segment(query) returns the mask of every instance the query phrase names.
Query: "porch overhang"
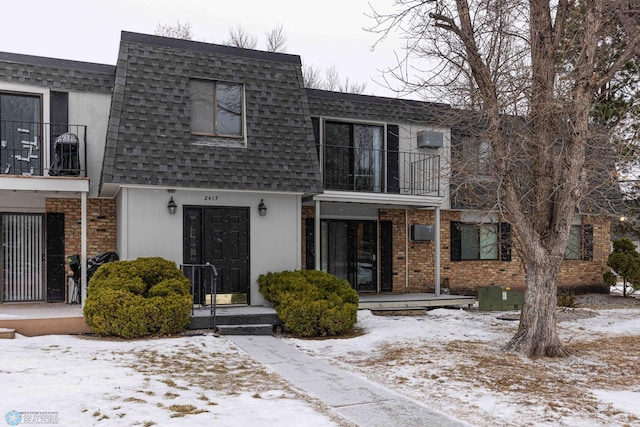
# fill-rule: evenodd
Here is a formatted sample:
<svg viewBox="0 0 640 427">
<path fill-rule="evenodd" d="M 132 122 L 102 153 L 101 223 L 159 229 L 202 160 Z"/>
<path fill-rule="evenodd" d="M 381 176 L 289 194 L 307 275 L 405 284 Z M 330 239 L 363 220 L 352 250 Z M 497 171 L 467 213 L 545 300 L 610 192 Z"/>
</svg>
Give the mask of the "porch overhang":
<svg viewBox="0 0 640 427">
<path fill-rule="evenodd" d="M 438 207 L 442 205 L 445 199 L 443 196 L 420 196 L 386 193 L 353 192 L 337 191 L 324 191 L 324 193 L 312 196 L 311 200 L 315 202 L 331 202 L 354 203 L 359 203 L 383 205 L 409 206 L 416 207 Z"/>
<path fill-rule="evenodd" d="M 79 193 L 89 193 L 89 178 L 61 177 L 18 176 L 4 175 L 0 177 L 0 190 L 23 191 L 51 192 L 56 193 L 64 192 Z"/>
</svg>

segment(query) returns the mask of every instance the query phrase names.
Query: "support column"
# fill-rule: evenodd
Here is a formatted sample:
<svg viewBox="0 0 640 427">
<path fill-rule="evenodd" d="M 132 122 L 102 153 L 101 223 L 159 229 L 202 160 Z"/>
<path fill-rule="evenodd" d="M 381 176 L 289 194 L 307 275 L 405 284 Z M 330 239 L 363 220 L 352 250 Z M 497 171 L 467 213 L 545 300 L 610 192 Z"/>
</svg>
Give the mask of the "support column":
<svg viewBox="0 0 640 427">
<path fill-rule="evenodd" d="M 316 270 L 321 270 L 321 265 L 320 253 L 321 237 L 320 235 L 321 231 L 321 216 L 320 214 L 321 202 L 317 200 L 315 202 L 315 209 L 314 232 L 314 251 L 315 257 L 314 261 Z"/>
<path fill-rule="evenodd" d="M 440 276 L 440 219 L 440 207 L 435 207 L 435 239 L 434 243 L 435 247 L 435 258 L 434 262 L 435 272 L 435 291 L 436 297 L 439 297 L 441 293 Z"/>
<path fill-rule="evenodd" d="M 83 307 L 87 296 L 87 192 L 81 192 L 81 260 L 80 258 L 81 266 L 81 301 Z"/>
</svg>

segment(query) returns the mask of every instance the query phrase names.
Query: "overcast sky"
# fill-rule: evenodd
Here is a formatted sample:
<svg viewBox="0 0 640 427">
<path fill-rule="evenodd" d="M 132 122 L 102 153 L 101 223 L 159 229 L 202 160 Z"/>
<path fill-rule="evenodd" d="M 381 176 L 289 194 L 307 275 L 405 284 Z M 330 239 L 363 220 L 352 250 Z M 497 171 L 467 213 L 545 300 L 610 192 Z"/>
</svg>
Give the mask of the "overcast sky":
<svg viewBox="0 0 640 427">
<path fill-rule="evenodd" d="M 394 50 L 399 51 L 399 38 L 386 40 L 372 51 L 372 47 L 378 38 L 376 34 L 363 30 L 373 26 L 376 22 L 365 14 L 371 14 L 370 4 L 380 11 L 390 11 L 394 0 L 325 0 L 318 2 L 299 0 L 237 0 L 233 1 L 197 0 L 21 0 L 4 3 L 0 31 L 0 51 L 101 63 L 115 65 L 121 30 L 150 34 L 154 34 L 158 24 L 190 23 L 195 40 L 221 44 L 228 37 L 229 29 L 239 24 L 249 33 L 256 36 L 259 50 L 265 48 L 266 32 L 281 24 L 288 39 L 287 53 L 300 55 L 304 63 L 324 71 L 327 67 L 335 65 L 341 79 L 348 77 L 350 81 L 367 83 L 365 93 L 381 96 L 395 96 L 376 82 L 382 82 L 380 70 L 392 67 L 395 63 Z"/>
</svg>

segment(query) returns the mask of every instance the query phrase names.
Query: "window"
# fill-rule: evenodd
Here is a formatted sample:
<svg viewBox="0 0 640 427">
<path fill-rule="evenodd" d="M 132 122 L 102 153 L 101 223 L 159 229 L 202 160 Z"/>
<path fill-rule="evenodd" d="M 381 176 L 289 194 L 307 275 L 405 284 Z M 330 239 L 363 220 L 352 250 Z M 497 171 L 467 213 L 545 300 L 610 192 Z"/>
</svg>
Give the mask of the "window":
<svg viewBox="0 0 640 427">
<path fill-rule="evenodd" d="M 590 225 L 573 225 L 571 227 L 564 258 L 567 260 L 593 260 L 593 227 Z"/>
<path fill-rule="evenodd" d="M 191 113 L 191 132 L 196 134 L 229 137 L 243 137 L 243 86 L 240 84 L 215 81 L 191 80 L 190 85 Z"/>
<path fill-rule="evenodd" d="M 490 174 L 491 168 L 492 157 L 490 144 L 488 140 L 468 136 L 464 138 L 462 148 L 462 159 L 466 169 L 470 175 L 485 176 Z"/>
<path fill-rule="evenodd" d="M 384 126 L 338 122 L 325 122 L 324 137 L 324 163 L 323 167 L 324 173 L 325 187 L 334 190 L 377 192 L 382 191 L 383 169 Z"/>
<path fill-rule="evenodd" d="M 451 261 L 480 260 L 492 260 L 511 261 L 511 228 L 509 223 L 466 223 L 451 221 Z"/>
</svg>

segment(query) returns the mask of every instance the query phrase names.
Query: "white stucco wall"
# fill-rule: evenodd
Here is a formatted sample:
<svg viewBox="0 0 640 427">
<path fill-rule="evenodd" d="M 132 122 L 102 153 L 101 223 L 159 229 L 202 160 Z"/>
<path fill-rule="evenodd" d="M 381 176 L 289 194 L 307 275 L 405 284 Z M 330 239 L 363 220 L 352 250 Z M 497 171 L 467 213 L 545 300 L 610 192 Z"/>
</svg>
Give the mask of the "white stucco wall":
<svg viewBox="0 0 640 427">
<path fill-rule="evenodd" d="M 98 194 L 98 189 L 104 151 L 111 99 L 111 95 L 109 94 L 70 91 L 68 94 L 69 100 L 69 125 L 87 125 L 87 169 L 90 180 L 90 188 L 89 197 L 96 197 Z"/>
<path fill-rule="evenodd" d="M 407 123 L 399 125 L 399 152 L 411 152 L 429 155 L 440 155 L 440 180 L 441 190 L 444 197 L 440 207 L 446 209 L 450 209 L 449 190 L 450 167 L 451 147 L 451 132 L 449 128 L 432 127 Z M 419 148 L 417 145 L 417 133 L 422 130 L 443 132 L 443 147 L 439 148 Z"/>
<path fill-rule="evenodd" d="M 257 279 L 259 275 L 271 271 L 292 270 L 301 268 L 301 228 L 300 224 L 301 210 L 301 196 L 288 194 L 264 194 L 241 192 L 180 190 L 170 193 L 165 189 L 143 188 L 123 188 L 118 198 L 118 253 L 122 259 L 134 259 L 138 257 L 159 256 L 181 264 L 183 259 L 183 206 L 249 207 L 250 215 L 250 304 L 255 305 L 262 305 L 264 300 L 258 291 Z M 178 206 L 177 214 L 170 215 L 166 206 L 171 196 Z M 268 210 L 266 217 L 259 217 L 257 207 L 262 198 Z"/>
<path fill-rule="evenodd" d="M 111 98 L 111 94 L 73 91 L 68 91 L 68 104 L 69 124 L 87 126 L 87 133 L 86 137 L 87 145 L 88 176 L 90 180 L 90 190 L 89 197 L 97 196 L 106 136 Z M 0 91 L 14 92 L 41 96 L 42 102 L 42 115 L 41 119 L 43 123 L 49 123 L 50 113 L 50 89 L 37 86 L 4 82 L 0 82 Z M 51 163 L 49 150 L 42 150 L 42 163 L 45 170 Z M 43 146 L 49 146 L 50 142 L 48 132 L 44 132 L 43 141 Z"/>
</svg>

